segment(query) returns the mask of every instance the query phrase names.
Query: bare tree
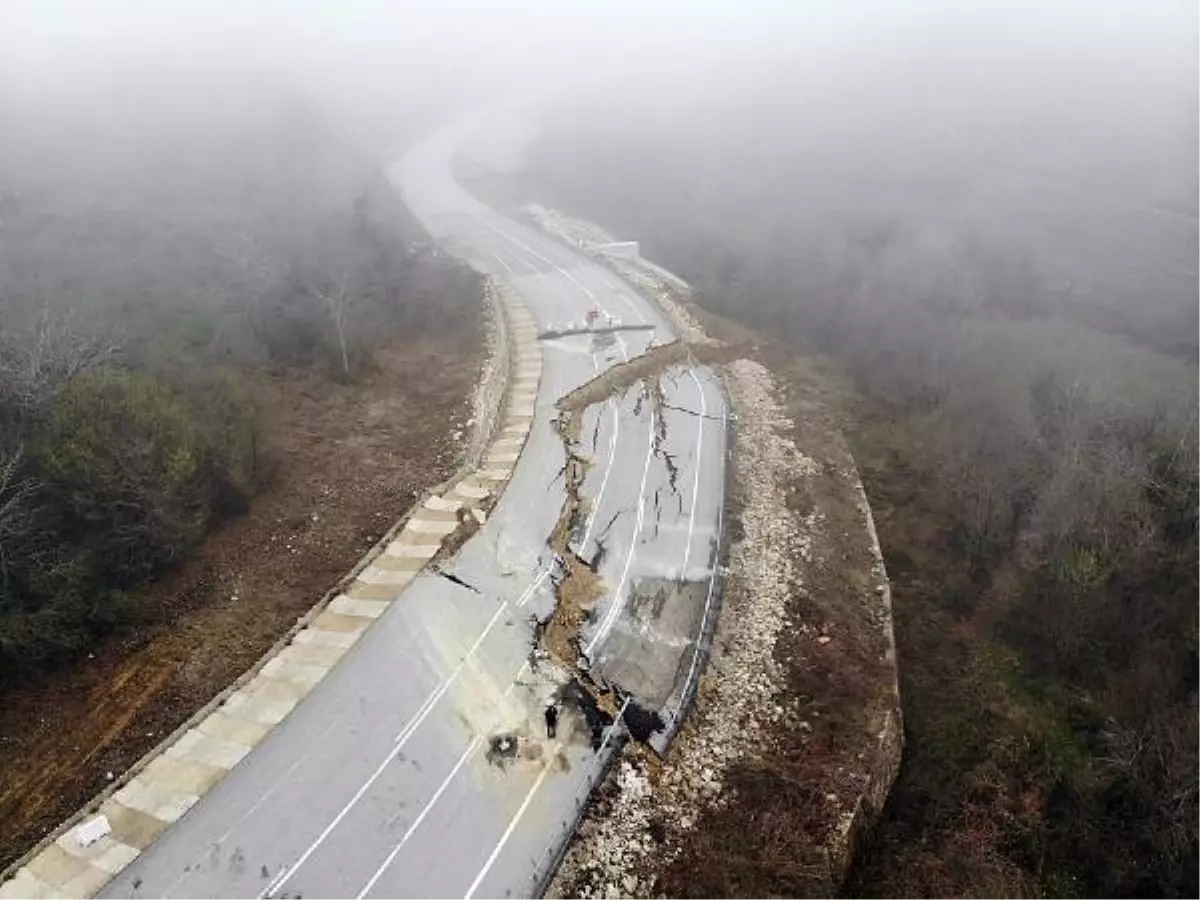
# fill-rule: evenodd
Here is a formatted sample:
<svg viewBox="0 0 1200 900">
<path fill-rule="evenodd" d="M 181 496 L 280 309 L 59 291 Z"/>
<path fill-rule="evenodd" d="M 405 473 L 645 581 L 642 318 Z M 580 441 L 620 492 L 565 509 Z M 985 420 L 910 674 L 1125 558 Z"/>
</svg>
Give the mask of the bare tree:
<svg viewBox="0 0 1200 900">
<path fill-rule="evenodd" d="M 347 290 L 347 275 L 344 271 L 333 286 L 315 291 L 316 295 L 324 302 L 336 329 L 339 345 L 343 369 L 348 378 L 351 373 L 346 334 L 347 318 L 349 310 L 350 300 Z"/>
<path fill-rule="evenodd" d="M 9 550 L 12 544 L 26 537 L 30 514 L 27 500 L 37 487 L 37 483 L 31 478 L 19 478 L 23 449 L 22 445 L 0 455 L 0 596 L 2 596 L 8 579 L 9 563 Z"/>
<path fill-rule="evenodd" d="M 120 351 L 121 343 L 113 333 L 97 331 L 84 325 L 78 307 L 58 311 L 44 304 L 30 332 L 7 335 L 0 343 L 0 387 L 11 401 L 24 413 L 40 407 L 78 374 L 112 359 Z"/>
</svg>

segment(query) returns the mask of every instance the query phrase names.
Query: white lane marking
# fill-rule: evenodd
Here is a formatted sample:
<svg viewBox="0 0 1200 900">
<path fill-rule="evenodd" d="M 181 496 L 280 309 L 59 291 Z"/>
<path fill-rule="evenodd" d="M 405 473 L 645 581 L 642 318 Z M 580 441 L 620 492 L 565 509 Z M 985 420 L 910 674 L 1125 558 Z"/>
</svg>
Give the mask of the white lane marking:
<svg viewBox="0 0 1200 900">
<path fill-rule="evenodd" d="M 647 320 L 641 308 L 628 296 L 623 285 L 618 283 L 600 266 L 594 263 L 589 263 L 607 287 L 616 291 L 618 297 L 632 312 L 640 324 L 646 324 Z M 574 278 L 569 272 L 561 268 L 557 263 L 518 241 L 506 232 L 485 221 L 484 224 L 521 246 L 555 268 L 567 278 L 577 284 L 580 288 L 589 298 L 594 299 L 594 295 L 581 283 Z M 609 310 L 605 309 L 606 315 Z"/>
<path fill-rule="evenodd" d="M 464 895 L 464 900 L 470 900 L 492 867 L 518 825 L 551 769 L 558 753 L 563 746 L 561 742 L 557 742 L 548 759 L 528 793 L 485 863 Z M 617 717 L 608 729 L 595 758 L 601 759 L 612 735 L 622 722 L 631 698 L 627 697 L 620 710 Z"/>
<path fill-rule="evenodd" d="M 552 261 L 544 257 L 539 257 L 556 269 L 558 273 L 581 288 L 584 292 L 606 316 L 611 316 L 611 312 L 584 287 L 565 270 L 558 266 Z M 517 239 L 512 237 L 506 232 L 481 219 L 479 220 L 494 231 L 521 247 L 538 256 L 537 252 L 528 247 Z M 548 274 L 531 262 L 520 253 L 510 251 L 514 260 L 517 260 L 530 269 L 532 273 L 539 275 Z"/>
<path fill-rule="evenodd" d="M 587 286 L 575 278 L 573 274 L 505 230 L 498 227 L 490 222 L 482 215 L 477 215 L 475 219 L 488 228 L 554 268 L 566 279 L 576 285 L 585 296 L 609 318 L 613 318 L 611 311 Z M 622 336 L 618 332 L 616 340 L 621 349 L 624 359 L 628 361 L 627 348 Z M 526 260 L 521 260 L 536 273 L 541 274 L 540 270 Z M 643 315 L 635 309 L 635 313 L 642 324 L 646 321 Z M 623 300 L 632 306 L 632 302 L 622 296 Z M 514 258 L 521 259 L 520 254 L 514 254 Z"/>
<path fill-rule="evenodd" d="M 603 267 L 597 266 L 596 270 L 605 285 L 616 292 L 618 296 L 630 309 L 641 324 L 646 324 L 647 320 L 641 309 L 628 295 L 626 286 L 619 282 L 606 271 Z"/>
<path fill-rule="evenodd" d="M 537 578 L 522 594 L 518 599 L 515 604 L 518 608 L 523 607 L 528 600 L 539 587 L 542 583 L 551 573 L 552 567 L 547 566 Z"/>
<path fill-rule="evenodd" d="M 499 254 L 493 252 L 492 255 L 509 274 L 513 274 L 513 270 L 509 264 L 504 261 Z"/>
<path fill-rule="evenodd" d="M 586 552 L 586 546 L 589 539 L 605 493 L 613 465 L 615 454 L 615 449 L 619 433 L 619 415 L 617 407 L 611 397 L 605 404 L 613 412 L 613 432 L 610 438 L 608 459 L 606 465 L 599 492 L 593 502 L 580 546 L 581 551 Z M 594 372 L 599 375 L 599 364 L 597 356 L 593 351 L 592 356 Z"/>
<path fill-rule="evenodd" d="M 617 439 L 619 432 L 619 412 L 615 403 L 610 398 L 606 405 L 612 410 L 614 422 L 614 432 L 609 445 L 609 454 L 599 493 L 592 504 L 592 508 L 580 547 L 585 549 L 606 490 L 614 462 Z M 623 360 L 628 362 L 629 358 L 628 347 L 619 333 L 616 338 Z M 512 255 L 536 273 L 541 274 L 539 269 L 518 253 Z M 600 368 L 597 354 L 593 351 L 591 355 L 594 373 L 599 376 Z M 558 269 L 565 275 L 564 270 Z"/>
<path fill-rule="evenodd" d="M 691 553 L 694 530 L 696 508 L 698 496 L 701 467 L 705 416 L 707 416 L 707 405 L 704 390 L 693 368 L 689 368 L 688 373 L 697 389 L 700 401 L 700 415 L 697 419 L 698 427 L 692 500 L 688 526 L 688 535 L 682 568 L 680 574 L 680 581 L 687 578 L 687 569 Z"/>
<path fill-rule="evenodd" d="M 622 575 L 611 604 L 598 630 L 584 650 L 584 654 L 590 658 L 594 648 L 607 634 L 623 606 L 621 595 L 628 577 L 631 565 L 636 553 L 637 544 L 643 527 L 645 511 L 645 495 L 647 478 L 653 453 L 656 419 L 655 412 L 651 410 L 650 424 L 646 454 L 639 492 L 639 500 L 635 527 Z"/>
<path fill-rule="evenodd" d="M 357 894 L 356 900 L 360 900 L 368 894 L 392 863 L 400 851 L 420 826 L 464 765 L 474 754 L 482 744 L 482 736 L 476 736 L 471 742 L 433 795 L 383 862 L 377 869 L 368 882 Z M 503 694 L 504 698 L 508 698 L 530 666 L 527 660 L 518 671 Z"/>
<path fill-rule="evenodd" d="M 530 790 L 481 870 L 464 895 L 465 900 L 472 898 L 476 889 L 490 870 L 506 843 L 524 815 L 541 785 L 550 771 L 551 763 L 547 763 L 542 769 Z M 556 743 L 549 757 L 553 760 L 562 747 L 561 743 Z"/>
<path fill-rule="evenodd" d="M 612 318 L 611 310 L 569 272 L 550 259 L 542 255 L 517 238 L 489 222 L 481 215 L 473 215 L 476 220 L 490 229 L 553 267 L 565 278 L 576 285 L 608 318 Z M 511 251 L 514 260 L 518 260 L 535 274 L 539 275 L 546 274 L 521 254 Z M 629 357 L 628 347 L 621 333 L 615 333 L 615 339 L 624 361 L 628 362 Z M 510 274 L 514 271 L 501 260 L 499 255 L 494 252 L 491 254 L 501 261 Z M 640 312 L 636 312 L 640 322 L 645 323 L 645 319 Z M 574 305 L 568 299 L 567 306 Z"/>
<path fill-rule="evenodd" d="M 508 603 L 504 602 L 498 608 L 492 618 L 458 665 L 426 701 L 418 713 L 397 736 L 395 746 L 342 809 L 291 867 L 284 869 L 258 896 L 260 900 L 286 884 L 324 842 L 401 751 L 404 746 L 464 669 L 495 624 L 508 607 Z"/>
<path fill-rule="evenodd" d="M 429 812 L 434 806 L 465 763 L 476 750 L 481 742 L 477 736 L 471 743 L 452 769 L 450 773 L 421 812 L 397 845 L 358 895 L 359 899 L 364 897 L 371 889 L 390 865 L 399 851 L 411 836 L 420 826 Z M 546 763 L 515 815 L 507 827 L 499 842 L 493 850 L 484 866 L 478 874 L 465 896 L 469 900 L 482 881 L 486 876 L 523 817 L 533 799 L 550 770 L 550 763 Z M 618 587 L 617 598 L 614 598 L 614 607 L 606 617 L 606 621 L 603 629 L 604 633 L 610 628 L 619 607 L 617 601 L 628 575 L 629 570 L 636 548 L 636 542 L 641 532 L 644 522 L 645 498 L 645 488 L 650 460 L 653 452 L 653 439 L 656 422 L 656 417 L 652 410 L 650 426 L 650 440 L 639 493 L 639 504 L 637 522 L 632 546 L 627 558 L 620 585 Z M 590 299 L 594 299 L 594 295 L 583 285 L 567 272 L 550 260 L 481 219 L 485 225 L 503 235 L 551 265 L 569 280 L 576 284 Z M 522 596 L 517 605 L 522 605 L 549 572 L 547 569 Z M 702 388 L 696 380 L 697 386 L 701 396 L 702 412 L 706 412 L 706 405 Z M 694 523 L 696 488 L 694 486 L 692 509 L 692 522 Z M 290 872 L 294 873 L 303 863 L 308 854 L 305 855 Z M 495 620 L 495 616 L 477 643 L 476 648 Z M 551 760 L 562 746 L 557 743 L 551 755 Z M 689 532 L 688 552 L 690 553 L 692 530 L 690 525 Z M 465 659 L 450 680 L 456 677 L 466 661 Z M 618 336 L 618 341 L 621 343 L 623 354 L 628 359 L 623 342 Z M 509 271 L 513 271 L 496 255 L 497 260 Z M 710 587 L 709 598 L 711 602 L 713 578 L 710 577 Z M 506 694 L 511 691 L 516 682 L 516 679 L 507 689 Z M 443 687 L 439 696 L 448 688 L 449 680 Z M 698 457 L 696 481 L 698 485 L 699 459 Z M 274 886 L 279 887 L 286 882 L 286 878 Z M 611 735 L 613 728 L 605 738 L 605 744 Z M 369 786 L 370 782 L 360 790 L 360 794 Z M 700 432 L 702 436 L 703 419 L 701 419 Z M 594 646 L 597 638 L 594 638 L 589 647 Z M 422 721 L 429 710 L 427 709 L 421 717 Z M 593 357 L 594 367 L 598 368 L 594 355 Z M 695 377 L 689 368 L 689 373 L 695 381 Z M 693 662 L 693 669 L 697 658 L 695 654 Z M 607 313 L 602 304 L 597 303 L 603 310 Z M 684 567 L 686 570 L 687 558 L 686 554 Z M 621 715 L 623 716 L 625 708 L 623 705 Z M 610 468 L 612 455 L 610 450 Z M 356 801 L 359 795 L 356 796 L 352 803 Z M 333 825 L 337 825 L 337 820 L 334 821 Z M 530 266 L 536 272 L 536 267 Z M 503 605 L 497 614 L 503 610 Z M 614 405 L 614 414 L 616 414 L 616 409 Z M 708 607 L 706 603 L 706 617 Z M 624 705 L 628 706 L 628 699 Z M 370 781 L 374 782 L 374 775 Z M 603 483 L 601 491 L 603 494 Z M 607 471 L 605 481 L 607 481 Z M 431 704 L 429 709 L 433 709 Z"/>
<path fill-rule="evenodd" d="M 589 289 L 575 278 L 570 272 L 511 234 L 506 230 L 500 228 L 488 221 L 483 215 L 477 217 L 479 221 L 495 233 L 499 234 L 531 255 L 550 265 L 566 278 L 573 283 L 591 300 L 608 315 L 608 311 Z"/>
<path fill-rule="evenodd" d="M 368 894 L 392 863 L 400 851 L 419 827 L 462 767 L 478 748 L 483 741 L 477 735 L 468 746 L 448 775 L 431 798 L 363 888 L 356 894 L 356 900 L 361 900 Z"/>
<path fill-rule="evenodd" d="M 612 412 L 613 425 L 609 443 L 608 459 L 598 494 L 593 504 L 580 547 L 581 551 L 586 552 L 586 548 L 607 487 L 614 463 L 616 447 L 618 441 L 620 414 L 617 405 L 610 399 L 607 404 Z"/>
<path fill-rule="evenodd" d="M 718 506 L 717 531 L 717 553 L 713 563 L 705 605 L 689 671 L 674 710 L 671 715 L 672 722 L 676 721 L 693 680 L 696 676 L 701 655 L 701 645 L 704 631 L 707 625 L 715 591 L 715 582 L 719 560 L 719 551 L 722 532 L 724 499 Z M 727 421 L 727 409 L 722 405 L 722 445 L 724 445 Z M 724 449 L 722 449 L 722 461 L 724 458 Z"/>
<path fill-rule="evenodd" d="M 258 811 L 292 775 L 300 767 L 321 747 L 325 738 L 341 720 L 343 716 L 339 715 L 334 717 L 315 739 L 308 744 L 307 748 L 285 771 L 282 775 L 211 844 L 209 848 L 221 845 L 232 835 L 235 830 Z M 206 851 L 173 880 L 162 892 L 162 897 L 170 896 L 173 890 L 199 867 L 211 851 Z"/>
</svg>

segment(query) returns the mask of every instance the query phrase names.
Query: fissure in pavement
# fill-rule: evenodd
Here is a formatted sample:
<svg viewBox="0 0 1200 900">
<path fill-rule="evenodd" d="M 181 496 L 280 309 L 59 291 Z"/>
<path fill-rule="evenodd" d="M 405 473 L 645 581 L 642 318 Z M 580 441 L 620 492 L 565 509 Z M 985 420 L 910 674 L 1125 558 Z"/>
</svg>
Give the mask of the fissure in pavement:
<svg viewBox="0 0 1200 900">
<path fill-rule="evenodd" d="M 642 388 L 634 410 L 637 415 L 646 401 L 660 408 L 665 404 L 660 380 L 672 367 L 689 364 L 726 362 L 740 355 L 739 348 L 705 345 L 693 346 L 676 341 L 615 366 L 560 399 L 554 427 L 562 441 L 566 461 L 562 471 L 566 500 L 548 543 L 562 562 L 562 571 L 555 583 L 557 602 L 551 615 L 535 630 L 537 644 L 572 674 L 573 689 L 591 699 L 579 704 L 593 730 L 604 717 L 610 723 L 625 702 L 624 721 L 634 739 L 644 742 L 664 724 L 659 714 L 626 697 L 620 686 L 607 684 L 591 670 L 590 662 L 583 653 L 581 633 L 605 587 L 598 571 L 603 548 L 588 562 L 571 549 L 571 541 L 589 508 L 580 491 L 591 463 L 579 451 L 583 415 L 593 406 L 621 396 L 640 384 Z M 678 468 L 673 458 L 663 448 L 666 436 L 665 418 L 658 414 L 653 437 L 653 452 L 665 461 L 671 490 L 677 494 Z"/>
</svg>

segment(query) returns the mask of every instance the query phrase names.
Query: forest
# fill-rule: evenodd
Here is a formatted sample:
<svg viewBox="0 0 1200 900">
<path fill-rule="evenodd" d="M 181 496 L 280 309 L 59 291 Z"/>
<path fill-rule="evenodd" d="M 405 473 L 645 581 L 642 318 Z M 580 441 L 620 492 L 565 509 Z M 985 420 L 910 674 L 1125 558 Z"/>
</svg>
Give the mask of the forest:
<svg viewBox="0 0 1200 900">
<path fill-rule="evenodd" d="M 774 58 L 740 73 L 718 65 L 653 89 L 633 82 L 573 96 L 545 113 L 524 174 L 542 200 L 592 218 L 693 283 L 700 304 L 784 341 L 799 353 L 828 360 L 851 379 L 859 395 L 847 429 L 876 517 L 893 588 L 907 748 L 899 783 L 848 889 L 859 895 L 1192 896 L 1197 892 L 1197 231 L 1194 97 L 1183 82 L 1139 107 L 1134 85 L 1105 105 L 1080 106 L 1078 94 L 1047 89 L 1042 97 L 936 91 L 937 67 L 888 69 L 880 60 L 801 63 Z M 1116 75 L 1091 73 L 1090 90 L 1115 88 Z"/>
<path fill-rule="evenodd" d="M 134 70 L 103 70 L 83 89 L 11 91 L 3 97 L 6 134 L 0 153 L 0 642 L 0 681 L 30 675 L 79 657 L 106 634 L 172 615 L 145 600 L 143 588 L 179 566 L 220 524 L 244 512 L 277 472 L 282 449 L 262 389 L 283 368 L 313 373 L 319 385 L 353 384 L 373 368 L 372 350 L 400 335 L 410 340 L 472 328 L 480 296 L 473 276 L 431 249 L 374 160 L 301 96 L 237 78 L 170 74 L 148 79 Z"/>
</svg>

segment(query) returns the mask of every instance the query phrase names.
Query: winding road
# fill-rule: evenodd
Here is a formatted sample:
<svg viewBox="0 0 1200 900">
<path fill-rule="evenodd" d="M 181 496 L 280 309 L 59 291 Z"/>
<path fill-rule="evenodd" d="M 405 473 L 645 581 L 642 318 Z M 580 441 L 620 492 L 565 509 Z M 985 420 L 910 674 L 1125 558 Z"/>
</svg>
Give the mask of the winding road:
<svg viewBox="0 0 1200 900">
<path fill-rule="evenodd" d="M 543 329 L 582 322 L 588 309 L 637 328 L 605 334 L 576 334 L 542 340 L 543 365 L 532 429 L 504 493 L 481 529 L 446 563 L 417 577 L 322 682 L 230 773 L 106 887 L 104 897 L 423 897 L 530 896 L 542 887 L 604 763 L 628 732 L 622 720 L 598 729 L 584 702 L 572 702 L 570 674 L 535 651 L 539 623 L 552 613 L 564 568 L 547 543 L 564 512 L 566 447 L 553 425 L 558 400 L 602 373 L 675 338 L 658 308 L 596 261 L 480 203 L 455 181 L 449 164 L 462 142 L 487 124 L 476 119 L 439 131 L 417 146 L 388 172 L 412 209 L 441 246 L 516 291 Z M 598 574 L 601 590 L 578 637 L 589 670 L 639 709 L 658 711 L 669 735 L 703 666 L 702 639 L 718 604 L 717 566 L 725 476 L 725 399 L 713 372 L 699 365 L 668 367 L 651 393 L 638 384 L 586 409 L 574 454 L 587 460 L 579 514 L 571 524 L 570 548 Z M 563 709 L 558 734 L 548 738 L 542 712 L 553 701 Z"/>
</svg>

